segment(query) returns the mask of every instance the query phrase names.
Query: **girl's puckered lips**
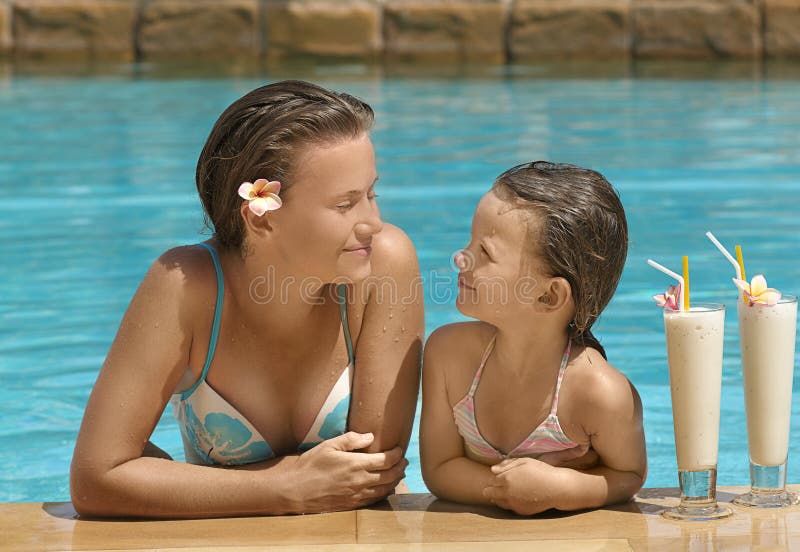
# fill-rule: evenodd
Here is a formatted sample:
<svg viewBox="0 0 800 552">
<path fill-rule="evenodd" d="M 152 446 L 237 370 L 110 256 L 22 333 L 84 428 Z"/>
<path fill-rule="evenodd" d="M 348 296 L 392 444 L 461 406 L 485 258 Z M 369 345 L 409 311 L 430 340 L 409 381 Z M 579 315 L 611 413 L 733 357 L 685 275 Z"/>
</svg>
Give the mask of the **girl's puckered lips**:
<svg viewBox="0 0 800 552">
<path fill-rule="evenodd" d="M 465 277 L 461 274 L 459 274 L 458 277 L 458 286 L 461 287 L 472 290 L 476 289 L 474 287 L 466 283 L 466 281 Z"/>
</svg>

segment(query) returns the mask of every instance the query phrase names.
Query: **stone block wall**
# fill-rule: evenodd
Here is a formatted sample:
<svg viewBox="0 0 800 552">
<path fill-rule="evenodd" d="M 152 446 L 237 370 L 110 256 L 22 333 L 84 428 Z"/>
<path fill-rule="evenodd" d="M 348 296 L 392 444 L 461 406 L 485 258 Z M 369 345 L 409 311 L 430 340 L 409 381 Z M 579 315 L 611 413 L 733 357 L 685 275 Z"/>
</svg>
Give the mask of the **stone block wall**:
<svg viewBox="0 0 800 552">
<path fill-rule="evenodd" d="M 261 50 L 260 13 L 258 0 L 229 0 L 222 2 L 211 0 L 146 0 L 140 3 L 137 20 L 135 41 L 138 56 L 145 59 L 223 58 L 233 56 L 257 57 Z"/>
<path fill-rule="evenodd" d="M 693 58 L 800 58 L 800 0 L 0 0 L 0 56 L 17 58 L 74 57 L 130 60 L 203 59 L 275 59 L 312 58 L 365 60 L 403 60 L 443 62 L 532 62 L 560 59 Z"/>
<path fill-rule="evenodd" d="M 504 32 L 507 8 L 504 2 L 496 1 L 466 1 L 438 2 L 386 0 L 383 7 L 383 23 L 384 51 L 388 57 L 412 60 L 423 58 L 444 61 L 486 61 L 502 63 L 505 59 Z"/>
<path fill-rule="evenodd" d="M 14 52 L 36 57 L 75 56 L 98 58 L 115 58 L 130 60 L 134 59 L 134 23 L 138 7 L 130 2 L 111 0 L 100 2 L 88 0 L 19 0 L 10 3 L 11 31 L 11 47 Z"/>
</svg>

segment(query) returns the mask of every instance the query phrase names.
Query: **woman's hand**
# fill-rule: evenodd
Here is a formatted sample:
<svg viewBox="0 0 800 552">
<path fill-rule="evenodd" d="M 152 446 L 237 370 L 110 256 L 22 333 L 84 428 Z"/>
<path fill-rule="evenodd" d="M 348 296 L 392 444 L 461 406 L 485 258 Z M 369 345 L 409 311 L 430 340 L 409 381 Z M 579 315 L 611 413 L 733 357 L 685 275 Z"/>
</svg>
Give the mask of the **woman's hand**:
<svg viewBox="0 0 800 552">
<path fill-rule="evenodd" d="M 408 464 L 399 446 L 385 452 L 373 453 L 352 452 L 371 445 L 374 437 L 371 433 L 363 434 L 349 432 L 324 442 L 302 454 L 295 465 L 296 472 L 292 487 L 297 495 L 289 497 L 292 513 L 316 512 L 348 510 L 372 504 L 388 496 L 405 476 L 405 468 Z"/>
<path fill-rule="evenodd" d="M 561 478 L 563 471 L 544 462 L 530 458 L 515 458 L 505 460 L 491 467 L 494 476 L 489 486 L 484 489 L 484 495 L 499 507 L 509 510 L 521 515 L 532 515 L 555 507 L 555 502 L 560 493 L 564 491 L 564 485 Z"/>
</svg>

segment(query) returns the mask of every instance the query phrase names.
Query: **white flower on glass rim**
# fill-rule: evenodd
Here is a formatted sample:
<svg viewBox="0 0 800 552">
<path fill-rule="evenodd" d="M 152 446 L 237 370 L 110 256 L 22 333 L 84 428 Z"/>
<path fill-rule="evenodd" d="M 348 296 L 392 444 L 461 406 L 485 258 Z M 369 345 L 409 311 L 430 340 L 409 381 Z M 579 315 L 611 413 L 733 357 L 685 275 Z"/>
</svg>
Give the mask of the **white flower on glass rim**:
<svg viewBox="0 0 800 552">
<path fill-rule="evenodd" d="M 743 292 L 745 297 L 750 304 L 758 304 L 772 306 L 776 304 L 781 297 L 781 293 L 775 289 L 767 287 L 767 282 L 764 276 L 760 274 L 753 277 L 750 284 L 744 280 L 733 278 L 734 284 Z"/>
<path fill-rule="evenodd" d="M 664 307 L 673 310 L 679 310 L 679 299 L 681 288 L 680 283 L 669 287 L 663 294 L 654 295 L 653 298 L 659 307 Z"/>
</svg>

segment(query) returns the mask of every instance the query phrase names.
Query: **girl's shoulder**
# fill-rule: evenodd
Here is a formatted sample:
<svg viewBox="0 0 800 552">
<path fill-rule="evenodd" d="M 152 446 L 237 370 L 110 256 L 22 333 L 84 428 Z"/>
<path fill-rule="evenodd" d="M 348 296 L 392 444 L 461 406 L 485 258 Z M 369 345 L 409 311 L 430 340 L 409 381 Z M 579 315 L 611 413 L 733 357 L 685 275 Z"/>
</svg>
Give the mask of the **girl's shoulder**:
<svg viewBox="0 0 800 552">
<path fill-rule="evenodd" d="M 430 353 L 437 356 L 444 355 L 450 357 L 454 355 L 459 358 L 468 358 L 482 354 L 491 339 L 495 335 L 496 327 L 481 321 L 468 321 L 444 325 L 434 330 L 428 338 L 425 346 L 426 354 L 430 351 Z"/>
<path fill-rule="evenodd" d="M 573 356 L 568 365 L 565 381 L 565 403 L 570 404 L 582 404 L 586 412 L 607 411 L 617 411 L 631 408 L 639 401 L 638 394 L 635 388 L 625 375 L 605 359 L 596 349 L 589 347 L 583 347 Z"/>
<path fill-rule="evenodd" d="M 495 326 L 479 321 L 471 321 L 444 325 L 438 328 L 429 336 L 425 346 L 423 371 L 434 372 L 435 378 L 442 382 L 452 403 L 457 402 L 467 391 L 479 365 L 482 356 L 496 331 Z"/>
</svg>

